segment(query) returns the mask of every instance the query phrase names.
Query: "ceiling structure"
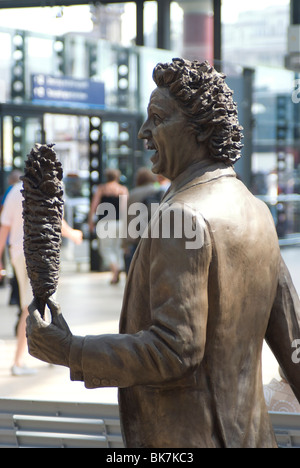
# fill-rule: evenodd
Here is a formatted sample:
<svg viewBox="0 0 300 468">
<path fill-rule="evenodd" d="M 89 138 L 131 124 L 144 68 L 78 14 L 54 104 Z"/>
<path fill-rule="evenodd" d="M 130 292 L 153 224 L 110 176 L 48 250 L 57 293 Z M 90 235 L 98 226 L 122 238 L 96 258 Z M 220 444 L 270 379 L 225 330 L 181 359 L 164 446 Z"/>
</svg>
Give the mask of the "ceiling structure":
<svg viewBox="0 0 300 468">
<path fill-rule="evenodd" d="M 122 3 L 126 3 L 130 1 L 134 1 L 136 3 L 143 3 L 143 0 L 127 0 L 123 1 L 117 0 L 100 0 L 102 1 L 96 0 L 0 0 L 0 8 L 19 8 L 36 7 L 40 7 L 69 6 L 74 5 L 97 4 Z M 163 0 L 159 0 L 160 3 Z"/>
<path fill-rule="evenodd" d="M 88 0 L 65 0 L 61 1 L 57 0 L 24 0 L 0 0 L 0 8 L 7 9 L 34 7 L 45 7 L 62 6 L 81 5 L 94 3 L 98 3 Z M 113 0 L 109 3 L 118 3 Z M 109 2 L 102 2 L 107 3 Z"/>
<path fill-rule="evenodd" d="M 0 9 L 30 8 L 31 7 L 46 7 L 84 5 L 90 4 L 99 5 L 103 5 L 115 3 L 126 3 L 132 1 L 136 4 L 137 27 L 136 36 L 136 45 L 140 46 L 144 46 L 144 19 L 143 10 L 145 0 L 87 0 L 0 0 Z M 171 19 L 170 10 L 171 0 L 152 0 L 157 2 L 157 48 L 170 49 L 170 30 L 171 32 L 170 23 Z M 214 54 L 215 60 L 220 61 L 221 59 L 221 6 L 222 0 L 213 0 L 214 16 Z"/>
</svg>

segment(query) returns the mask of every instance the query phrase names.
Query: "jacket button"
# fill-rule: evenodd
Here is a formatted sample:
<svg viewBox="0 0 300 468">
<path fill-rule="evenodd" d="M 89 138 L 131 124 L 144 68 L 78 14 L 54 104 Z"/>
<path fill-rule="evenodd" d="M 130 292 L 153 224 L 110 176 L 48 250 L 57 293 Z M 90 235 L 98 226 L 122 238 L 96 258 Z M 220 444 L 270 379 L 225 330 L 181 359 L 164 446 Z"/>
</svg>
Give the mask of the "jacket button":
<svg viewBox="0 0 300 468">
<path fill-rule="evenodd" d="M 92 381 L 93 385 L 98 386 L 99 386 L 101 382 L 100 379 L 97 378 L 93 378 Z"/>
<path fill-rule="evenodd" d="M 109 381 L 107 379 L 103 379 L 102 381 L 101 379 L 101 385 L 105 387 L 105 386 L 109 386 Z"/>
</svg>

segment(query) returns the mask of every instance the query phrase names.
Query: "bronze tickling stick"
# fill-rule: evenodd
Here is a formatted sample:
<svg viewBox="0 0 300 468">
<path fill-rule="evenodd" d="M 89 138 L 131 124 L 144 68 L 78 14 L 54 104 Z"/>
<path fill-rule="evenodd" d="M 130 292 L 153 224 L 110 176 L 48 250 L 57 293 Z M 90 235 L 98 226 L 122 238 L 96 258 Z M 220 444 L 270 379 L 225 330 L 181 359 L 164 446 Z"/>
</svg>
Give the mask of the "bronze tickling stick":
<svg viewBox="0 0 300 468">
<path fill-rule="evenodd" d="M 47 299 L 54 294 L 57 288 L 59 275 L 61 238 L 61 227 L 63 212 L 63 192 L 62 181 L 63 173 L 61 164 L 58 160 L 52 145 L 36 145 L 31 151 L 26 162 L 25 172 L 23 178 L 23 191 L 24 247 L 24 251 L 27 270 L 37 307 L 43 318 Z"/>
</svg>

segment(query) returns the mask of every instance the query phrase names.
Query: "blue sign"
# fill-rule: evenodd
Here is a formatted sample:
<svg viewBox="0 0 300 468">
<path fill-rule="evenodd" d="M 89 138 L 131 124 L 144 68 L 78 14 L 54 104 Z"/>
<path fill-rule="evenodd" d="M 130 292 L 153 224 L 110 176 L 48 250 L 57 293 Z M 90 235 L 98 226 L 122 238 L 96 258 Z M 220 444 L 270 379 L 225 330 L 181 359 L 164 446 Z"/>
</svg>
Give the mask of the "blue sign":
<svg viewBox="0 0 300 468">
<path fill-rule="evenodd" d="M 61 76 L 56 76 L 41 74 L 34 74 L 32 77 L 32 101 L 36 103 L 52 105 L 59 105 L 103 108 L 105 105 L 105 96 L 104 83 L 87 79 L 76 79 L 71 77 Z"/>
</svg>

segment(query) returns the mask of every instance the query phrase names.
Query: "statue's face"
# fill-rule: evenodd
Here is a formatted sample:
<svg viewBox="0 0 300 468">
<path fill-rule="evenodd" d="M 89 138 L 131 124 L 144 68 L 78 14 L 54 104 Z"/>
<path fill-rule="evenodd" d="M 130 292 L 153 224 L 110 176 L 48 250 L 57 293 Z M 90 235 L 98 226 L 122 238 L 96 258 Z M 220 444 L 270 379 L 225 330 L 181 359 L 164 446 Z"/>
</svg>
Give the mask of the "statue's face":
<svg viewBox="0 0 300 468">
<path fill-rule="evenodd" d="M 148 118 L 141 128 L 139 134 L 139 138 L 147 140 L 148 149 L 156 151 L 151 158 L 153 164 L 152 171 L 157 174 L 161 174 L 172 180 L 184 170 L 188 165 L 188 154 L 192 149 L 193 142 L 197 140 L 193 134 L 185 116 L 176 100 L 172 97 L 167 88 L 156 88 L 151 96 L 148 108 Z"/>
</svg>

